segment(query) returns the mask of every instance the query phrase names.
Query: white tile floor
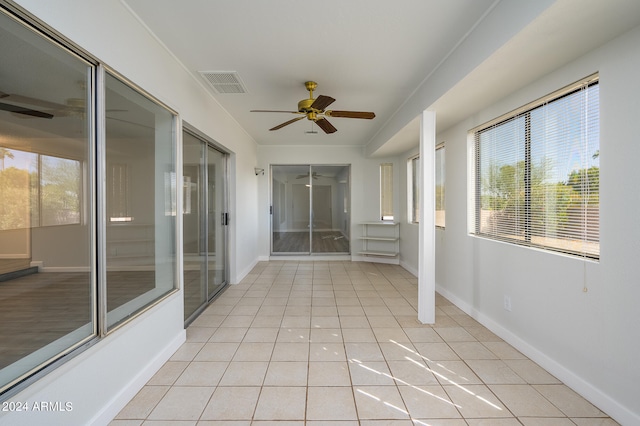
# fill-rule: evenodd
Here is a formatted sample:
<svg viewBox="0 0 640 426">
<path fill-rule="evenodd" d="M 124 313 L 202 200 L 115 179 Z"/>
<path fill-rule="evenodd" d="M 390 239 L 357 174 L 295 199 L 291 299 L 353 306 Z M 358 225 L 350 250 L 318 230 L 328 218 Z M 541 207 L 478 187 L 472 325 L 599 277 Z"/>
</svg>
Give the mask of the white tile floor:
<svg viewBox="0 0 640 426">
<path fill-rule="evenodd" d="M 187 341 L 119 414 L 110 425 L 175 425 L 380 426 L 431 425 L 435 426 L 526 425 L 616 425 L 613 420 L 442 297 L 438 296 L 436 324 L 431 326 L 417 323 L 417 279 L 399 266 L 368 263 L 271 261 L 259 264 L 240 284 L 229 287 L 187 330 Z"/>
</svg>

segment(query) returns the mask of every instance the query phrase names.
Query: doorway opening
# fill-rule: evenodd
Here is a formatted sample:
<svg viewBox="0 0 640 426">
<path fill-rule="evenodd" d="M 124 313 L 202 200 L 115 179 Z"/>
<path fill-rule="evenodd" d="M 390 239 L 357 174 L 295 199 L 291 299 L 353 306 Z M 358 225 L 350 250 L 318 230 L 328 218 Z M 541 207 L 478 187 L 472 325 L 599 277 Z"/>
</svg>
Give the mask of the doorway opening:
<svg viewBox="0 0 640 426">
<path fill-rule="evenodd" d="M 271 200 L 272 224 L 271 255 L 350 254 L 350 165 L 271 165 Z"/>
</svg>

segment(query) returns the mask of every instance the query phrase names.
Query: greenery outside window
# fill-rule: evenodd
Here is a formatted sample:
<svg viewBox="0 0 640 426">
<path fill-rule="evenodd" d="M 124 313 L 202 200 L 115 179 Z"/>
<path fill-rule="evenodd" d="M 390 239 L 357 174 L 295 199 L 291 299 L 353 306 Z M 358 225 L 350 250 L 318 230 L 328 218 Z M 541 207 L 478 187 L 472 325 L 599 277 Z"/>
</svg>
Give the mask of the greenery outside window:
<svg viewBox="0 0 640 426">
<path fill-rule="evenodd" d="M 599 95 L 598 76 L 594 75 L 557 92 L 510 115 L 497 119 L 475 131 L 475 234 L 484 237 L 591 258 L 599 259 Z"/>
<path fill-rule="evenodd" d="M 0 212 L 0 230 L 30 228 L 45 226 L 79 224 L 81 220 L 81 198 L 82 170 L 81 161 L 0 147 L 0 183 L 2 198 L 2 206 Z"/>
<path fill-rule="evenodd" d="M 444 144 L 442 143 L 436 147 L 435 156 L 435 225 L 441 228 L 445 228 L 445 191 Z M 409 188 L 408 192 L 409 200 L 408 206 L 409 216 L 409 221 L 416 224 L 419 223 L 420 209 L 420 156 L 416 155 L 408 160 L 408 176 Z"/>
</svg>

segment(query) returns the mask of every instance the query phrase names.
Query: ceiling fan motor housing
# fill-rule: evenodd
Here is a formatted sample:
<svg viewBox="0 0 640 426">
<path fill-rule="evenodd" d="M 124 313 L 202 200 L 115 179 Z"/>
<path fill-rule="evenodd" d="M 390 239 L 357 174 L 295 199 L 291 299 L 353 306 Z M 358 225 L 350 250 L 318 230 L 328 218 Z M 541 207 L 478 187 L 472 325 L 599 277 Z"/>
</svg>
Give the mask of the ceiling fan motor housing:
<svg viewBox="0 0 640 426">
<path fill-rule="evenodd" d="M 307 118 L 310 120 L 316 120 L 316 113 L 321 111 L 315 110 L 311 107 L 315 100 L 313 97 L 313 92 L 317 87 L 317 83 L 313 81 L 305 81 L 305 87 L 309 92 L 309 98 L 301 100 L 298 104 L 298 110 L 299 112 L 308 114 Z M 312 113 L 313 117 L 310 116 Z"/>
<path fill-rule="evenodd" d="M 305 100 L 301 100 L 298 104 L 298 111 L 302 113 L 306 113 L 310 111 L 311 111 L 311 105 L 313 104 L 314 100 L 315 99 L 303 99 Z"/>
</svg>

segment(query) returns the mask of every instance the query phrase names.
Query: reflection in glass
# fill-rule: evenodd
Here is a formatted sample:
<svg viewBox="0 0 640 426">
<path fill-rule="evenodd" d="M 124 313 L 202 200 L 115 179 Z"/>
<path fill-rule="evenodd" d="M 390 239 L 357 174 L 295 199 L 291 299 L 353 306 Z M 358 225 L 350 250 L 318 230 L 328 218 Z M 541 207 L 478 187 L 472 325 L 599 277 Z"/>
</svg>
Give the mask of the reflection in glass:
<svg viewBox="0 0 640 426">
<path fill-rule="evenodd" d="M 93 68 L 89 64 L 0 12 L 0 116 L 0 394 L 21 380 L 96 335 L 91 248 L 91 221 L 85 216 L 91 209 L 90 181 L 90 111 Z"/>
<path fill-rule="evenodd" d="M 175 288 L 176 261 L 175 252 L 175 192 L 174 117 L 172 113 L 108 73 L 105 80 L 106 88 L 106 160 L 107 180 L 106 184 L 107 200 L 106 258 L 107 262 L 107 326 L 111 328 L 162 297 Z"/>
<path fill-rule="evenodd" d="M 272 167 L 272 253 L 280 254 L 349 253 L 350 249 L 349 237 L 350 217 L 350 195 L 349 190 L 350 166 L 336 166 L 282 165 Z"/>
<path fill-rule="evenodd" d="M 311 177 L 308 166 L 272 166 L 272 252 L 277 253 L 310 253 L 310 205 Z"/>
<path fill-rule="evenodd" d="M 349 181 L 349 166 L 311 166 L 312 184 L 312 243 L 312 253 L 349 253 L 349 248 Z"/>
</svg>

